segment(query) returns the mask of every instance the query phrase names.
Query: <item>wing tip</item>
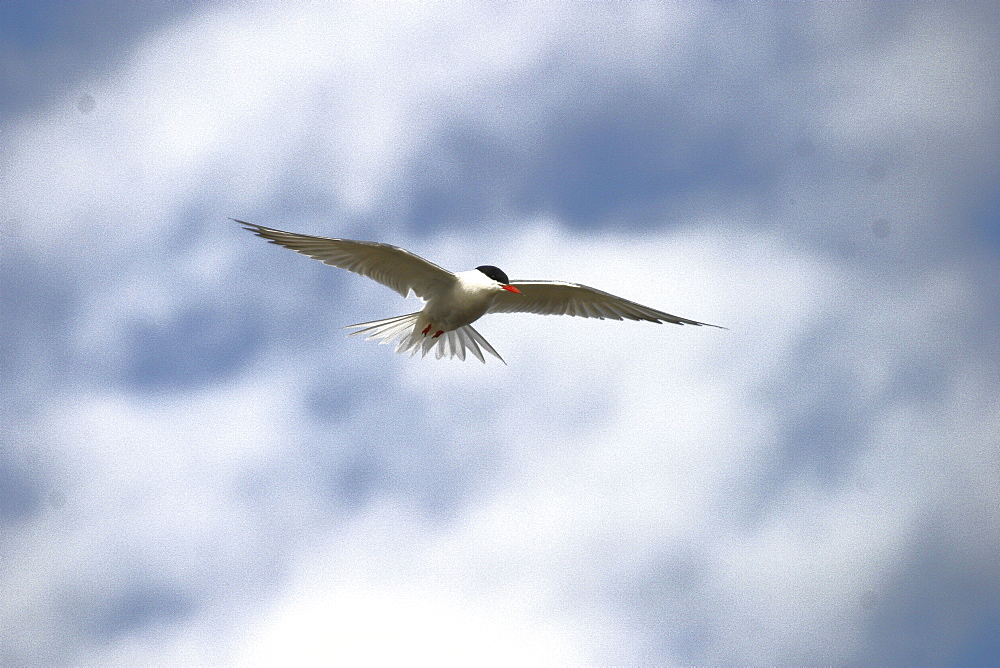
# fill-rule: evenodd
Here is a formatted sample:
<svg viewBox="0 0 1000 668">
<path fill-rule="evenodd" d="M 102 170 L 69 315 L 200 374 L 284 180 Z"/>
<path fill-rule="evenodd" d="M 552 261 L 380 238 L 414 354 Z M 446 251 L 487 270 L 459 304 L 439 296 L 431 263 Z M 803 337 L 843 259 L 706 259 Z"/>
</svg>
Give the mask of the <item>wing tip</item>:
<svg viewBox="0 0 1000 668">
<path fill-rule="evenodd" d="M 653 321 L 659 324 L 665 324 L 665 323 L 681 325 L 704 326 L 726 330 L 728 331 L 729 328 L 722 326 L 709 323 L 684 319 L 678 319 L 674 320 L 666 319 L 658 319 Z"/>
<path fill-rule="evenodd" d="M 262 236 L 262 231 L 270 229 L 263 226 L 238 219 L 229 217 L 230 220 L 242 226 L 246 230 L 258 235 L 258 236 Z"/>
<path fill-rule="evenodd" d="M 723 326 L 702 322 L 692 321 L 688 323 L 678 323 L 681 324 L 693 324 L 699 326 L 704 326 L 721 329 L 728 331 L 729 328 Z"/>
</svg>

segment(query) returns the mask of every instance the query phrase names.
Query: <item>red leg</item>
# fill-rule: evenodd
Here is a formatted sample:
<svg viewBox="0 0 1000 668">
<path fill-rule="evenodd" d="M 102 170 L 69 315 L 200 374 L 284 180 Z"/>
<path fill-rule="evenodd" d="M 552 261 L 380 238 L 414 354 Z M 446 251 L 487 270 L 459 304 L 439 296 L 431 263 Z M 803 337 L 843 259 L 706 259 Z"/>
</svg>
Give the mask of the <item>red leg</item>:
<svg viewBox="0 0 1000 668">
<path fill-rule="evenodd" d="M 433 336 L 433 338 L 437 338 L 441 336 L 440 335 L 444 333 L 443 330 L 438 330 Z"/>
<path fill-rule="evenodd" d="M 432 326 L 430 323 L 422 330 L 422 334 L 425 336 L 428 334 Z"/>
</svg>

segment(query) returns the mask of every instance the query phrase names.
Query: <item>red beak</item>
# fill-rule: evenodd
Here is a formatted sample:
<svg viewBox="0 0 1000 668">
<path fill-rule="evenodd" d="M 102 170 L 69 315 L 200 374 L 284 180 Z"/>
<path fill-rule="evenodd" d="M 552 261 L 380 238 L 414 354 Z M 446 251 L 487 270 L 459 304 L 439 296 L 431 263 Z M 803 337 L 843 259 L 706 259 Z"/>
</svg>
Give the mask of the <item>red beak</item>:
<svg viewBox="0 0 1000 668">
<path fill-rule="evenodd" d="M 522 294 L 520 290 L 517 288 L 511 285 L 502 285 L 502 289 L 518 294 Z"/>
</svg>

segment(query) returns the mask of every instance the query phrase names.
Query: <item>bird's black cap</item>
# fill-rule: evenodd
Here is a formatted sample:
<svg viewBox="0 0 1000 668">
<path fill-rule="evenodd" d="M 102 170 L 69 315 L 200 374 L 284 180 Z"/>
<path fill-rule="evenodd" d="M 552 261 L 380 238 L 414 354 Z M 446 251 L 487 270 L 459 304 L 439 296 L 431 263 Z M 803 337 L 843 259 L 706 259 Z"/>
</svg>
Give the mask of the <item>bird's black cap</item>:
<svg viewBox="0 0 1000 668">
<path fill-rule="evenodd" d="M 475 268 L 490 278 L 502 284 L 507 285 L 509 284 L 509 280 L 506 274 L 496 266 L 484 265 Z"/>
</svg>

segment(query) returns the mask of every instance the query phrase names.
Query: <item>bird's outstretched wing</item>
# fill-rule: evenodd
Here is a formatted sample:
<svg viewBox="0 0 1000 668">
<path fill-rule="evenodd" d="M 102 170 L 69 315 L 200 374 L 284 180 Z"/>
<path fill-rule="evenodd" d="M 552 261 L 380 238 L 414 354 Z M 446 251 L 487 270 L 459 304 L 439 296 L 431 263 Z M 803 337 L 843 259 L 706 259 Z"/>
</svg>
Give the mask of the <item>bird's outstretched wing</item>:
<svg viewBox="0 0 1000 668">
<path fill-rule="evenodd" d="M 714 327 L 722 327 L 675 316 L 584 285 L 555 281 L 514 281 L 510 283 L 521 291 L 520 295 L 508 292 L 499 293 L 487 313 L 504 313 L 525 312 L 546 315 L 565 315 L 603 319 L 648 321 L 658 323 L 666 322 L 678 324 L 703 325 Z"/>
<path fill-rule="evenodd" d="M 248 230 L 272 243 L 280 245 L 329 265 L 348 270 L 372 279 L 392 289 L 404 297 L 411 291 L 419 297 L 426 299 L 432 293 L 456 280 L 454 274 L 404 249 L 384 243 L 328 238 L 288 232 L 232 219 Z"/>
</svg>

